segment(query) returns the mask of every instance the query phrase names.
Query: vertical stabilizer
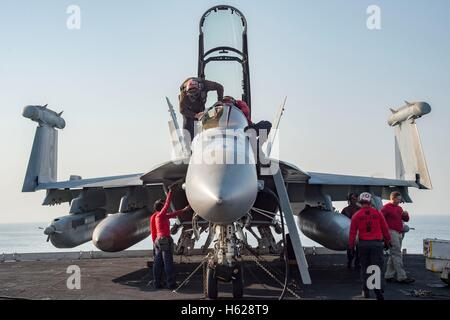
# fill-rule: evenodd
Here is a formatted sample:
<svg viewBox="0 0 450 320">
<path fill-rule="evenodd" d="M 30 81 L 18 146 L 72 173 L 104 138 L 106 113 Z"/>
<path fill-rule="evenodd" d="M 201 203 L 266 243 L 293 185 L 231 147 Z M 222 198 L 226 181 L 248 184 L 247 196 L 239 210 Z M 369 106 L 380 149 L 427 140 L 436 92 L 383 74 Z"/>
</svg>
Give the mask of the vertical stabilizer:
<svg viewBox="0 0 450 320">
<path fill-rule="evenodd" d="M 49 109 L 45 106 L 26 106 L 23 112 L 23 116 L 32 120 L 38 123 L 30 156 L 22 190 L 22 192 L 34 192 L 40 183 L 56 182 L 57 178 L 57 165 L 58 143 L 58 133 L 56 128 L 63 129 L 65 126 L 65 122 L 61 115 Z"/>
<path fill-rule="evenodd" d="M 416 120 L 426 114 L 431 113 L 431 108 L 426 102 L 417 102 L 415 103 L 409 103 L 405 106 L 398 109 L 389 118 L 388 123 L 395 129 L 395 150 L 396 172 L 396 178 L 404 180 L 415 181 L 423 189 L 432 189 L 432 185 L 417 126 Z"/>
</svg>

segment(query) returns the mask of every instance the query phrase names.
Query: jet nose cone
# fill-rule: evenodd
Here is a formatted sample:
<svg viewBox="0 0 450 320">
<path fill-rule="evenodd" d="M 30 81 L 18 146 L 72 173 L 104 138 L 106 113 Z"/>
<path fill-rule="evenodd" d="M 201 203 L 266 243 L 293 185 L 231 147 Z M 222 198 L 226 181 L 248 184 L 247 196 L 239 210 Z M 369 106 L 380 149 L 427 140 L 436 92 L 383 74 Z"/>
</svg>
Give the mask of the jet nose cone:
<svg viewBox="0 0 450 320">
<path fill-rule="evenodd" d="M 243 217 L 252 207 L 256 198 L 258 187 L 255 167 L 250 165 L 190 165 L 186 179 L 186 193 L 189 203 L 197 214 L 209 222 L 220 224 L 229 224 Z"/>
</svg>

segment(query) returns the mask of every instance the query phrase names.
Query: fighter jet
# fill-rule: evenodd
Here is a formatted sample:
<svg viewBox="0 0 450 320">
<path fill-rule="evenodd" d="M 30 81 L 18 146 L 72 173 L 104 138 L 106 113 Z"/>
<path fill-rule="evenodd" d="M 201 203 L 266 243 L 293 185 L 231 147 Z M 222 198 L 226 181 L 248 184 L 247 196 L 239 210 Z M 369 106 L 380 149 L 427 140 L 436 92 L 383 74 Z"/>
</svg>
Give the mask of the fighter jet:
<svg viewBox="0 0 450 320">
<path fill-rule="evenodd" d="M 288 229 L 303 283 L 311 283 L 295 220 L 303 233 L 308 237 L 328 248 L 335 250 L 347 250 L 350 221 L 346 216 L 334 214 L 333 201 L 344 201 L 350 192 L 370 192 L 374 197 L 374 206 L 379 208 L 392 191 L 399 191 L 407 203 L 412 201 L 407 193 L 409 188 L 428 189 L 432 187 L 416 123 L 417 119 L 431 112 L 431 108 L 426 102 L 410 103 L 397 110 L 392 109 L 388 123 L 395 131 L 396 178 L 391 179 L 308 172 L 284 161 L 270 158 L 271 150 L 285 107 L 281 106 L 273 122 L 273 129 L 266 144 L 265 154 L 270 162 L 260 165 L 245 130 L 249 122 L 236 106 L 218 102 L 209 107 L 201 120 L 201 130 L 190 145 L 181 134 L 173 106 L 167 98 L 170 113 L 169 127 L 175 158 L 157 166 L 148 172 L 119 176 L 85 179 L 72 175 L 68 181 L 57 181 L 58 130 L 63 130 L 66 124 L 61 114 L 51 110 L 46 106 L 26 106 L 22 115 L 38 124 L 23 187 L 23 192 L 47 191 L 43 204 L 47 206 L 69 203 L 70 209 L 67 215 L 54 219 L 44 232 L 56 248 L 72 248 L 89 241 L 102 251 L 115 252 L 127 249 L 150 235 L 149 220 L 154 202 L 167 194 L 168 186 L 178 182 L 181 187 L 176 190 L 172 203 L 172 210 L 180 209 L 190 204 L 194 212 L 181 216 L 171 230 L 173 235 L 182 230 L 175 250 L 180 254 L 189 254 L 202 233 L 209 233 L 203 247 L 206 251 L 214 241 L 212 253 L 209 257 L 207 277 L 207 293 L 210 298 L 217 298 L 217 280 L 232 281 L 234 297 L 241 297 L 243 293 L 242 270 L 238 258 L 248 246 L 248 232 L 256 238 L 258 245 L 255 250 L 260 253 L 278 253 L 287 246 L 275 240 L 274 233 L 281 234 L 285 240 L 284 220 Z M 242 12 L 233 7 L 223 5 L 210 8 L 200 19 L 198 76 L 222 83 L 229 94 L 243 100 L 251 107 L 250 69 L 247 39 L 247 22 Z M 240 41 L 233 46 L 231 39 Z"/>
</svg>

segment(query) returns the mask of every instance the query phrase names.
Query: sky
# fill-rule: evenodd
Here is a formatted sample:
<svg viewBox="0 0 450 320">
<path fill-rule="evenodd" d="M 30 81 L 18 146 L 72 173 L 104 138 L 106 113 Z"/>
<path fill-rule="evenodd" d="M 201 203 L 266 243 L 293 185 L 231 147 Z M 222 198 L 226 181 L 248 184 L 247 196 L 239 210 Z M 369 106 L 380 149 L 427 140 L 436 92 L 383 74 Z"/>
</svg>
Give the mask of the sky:
<svg viewBox="0 0 450 320">
<path fill-rule="evenodd" d="M 21 189 L 36 125 L 21 116 L 22 107 L 32 104 L 47 104 L 56 111 L 64 110 L 67 127 L 59 133 L 59 180 L 66 180 L 71 175 L 80 175 L 84 178 L 144 172 L 171 157 L 167 122 L 169 118 L 164 96 L 176 101 L 180 84 L 187 77 L 197 74 L 198 20 L 210 6 L 223 3 L 236 6 L 247 16 L 248 30 L 254 120 L 272 119 L 284 97 L 289 97 L 280 129 L 280 158 L 308 171 L 383 177 L 395 177 L 394 132 L 387 124 L 389 109 L 403 106 L 405 101 L 426 101 L 432 105 L 432 113 L 417 121 L 434 187 L 432 191 L 410 190 L 414 203 L 406 206 L 412 215 L 450 215 L 445 199 L 450 191 L 450 149 L 450 2 L 446 0 L 382 1 L 371 0 L 267 1 L 262 0 L 220 1 L 128 1 L 44 0 L 38 1 L 0 0 L 0 194 L 2 206 L 0 223 L 46 221 L 68 214 L 68 206 L 41 207 L 45 192 L 22 194 Z M 366 23 L 369 16 L 366 11 L 371 4 L 381 8 L 381 30 L 369 30 Z M 81 10 L 80 30 L 69 30 L 67 8 L 76 4 Z"/>
</svg>

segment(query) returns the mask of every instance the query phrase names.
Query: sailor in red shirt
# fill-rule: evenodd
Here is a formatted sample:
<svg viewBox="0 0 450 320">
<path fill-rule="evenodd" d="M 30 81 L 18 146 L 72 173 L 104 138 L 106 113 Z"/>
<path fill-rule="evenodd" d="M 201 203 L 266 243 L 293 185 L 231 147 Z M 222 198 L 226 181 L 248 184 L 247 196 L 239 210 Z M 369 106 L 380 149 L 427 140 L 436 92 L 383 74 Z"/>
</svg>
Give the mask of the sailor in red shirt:
<svg viewBox="0 0 450 320">
<path fill-rule="evenodd" d="M 253 129 L 255 137 L 252 141 L 252 146 L 254 150 L 259 152 L 254 152 L 257 156 L 257 164 L 269 164 L 269 159 L 266 159 L 262 153 L 262 149 L 261 148 L 267 140 L 272 127 L 271 121 L 266 121 L 264 120 L 257 123 L 252 122 L 250 113 L 250 109 L 245 101 L 241 100 L 237 100 L 230 96 L 225 96 L 222 101 L 222 102 L 227 104 L 231 104 L 239 108 L 243 113 L 247 119 L 248 125 L 245 129 L 246 132 L 251 132 L 248 130 Z M 258 141 L 255 140 L 258 136 Z M 255 148 L 258 146 L 259 144 L 259 148 Z"/>
<path fill-rule="evenodd" d="M 416 281 L 412 278 L 407 276 L 403 266 L 402 251 L 402 242 L 404 226 L 404 222 L 409 222 L 409 214 L 401 208 L 399 204 L 403 201 L 400 192 L 392 192 L 390 196 L 390 202 L 385 205 L 381 210 L 387 222 L 392 240 L 392 246 L 389 251 L 389 256 L 385 276 L 386 281 L 392 281 L 396 280 L 398 282 L 408 284 Z"/>
<path fill-rule="evenodd" d="M 161 288 L 161 280 L 163 265 L 165 271 L 167 283 L 169 289 L 174 289 L 176 285 L 173 267 L 173 241 L 170 234 L 170 219 L 178 216 L 184 213 L 190 209 L 190 205 L 181 210 L 169 213 L 168 212 L 172 197 L 172 190 L 170 187 L 165 202 L 161 199 L 155 202 L 154 207 L 155 213 L 151 216 L 150 221 L 151 233 L 154 246 L 154 262 L 153 266 L 154 286 L 156 288 Z"/>
<path fill-rule="evenodd" d="M 354 250 L 357 234 L 359 239 L 358 244 L 358 250 L 361 267 L 361 276 L 363 284 L 363 294 L 364 298 L 369 298 L 369 290 L 367 286 L 368 270 L 368 266 L 377 265 L 382 271 L 383 263 L 383 249 L 384 245 L 389 245 L 390 241 L 390 236 L 387 224 L 382 214 L 377 210 L 371 207 L 372 197 L 370 193 L 362 193 L 359 198 L 361 208 L 358 212 L 354 214 L 351 220 L 349 239 L 349 249 Z M 374 290 L 378 300 L 384 300 L 381 287 Z"/>
</svg>

